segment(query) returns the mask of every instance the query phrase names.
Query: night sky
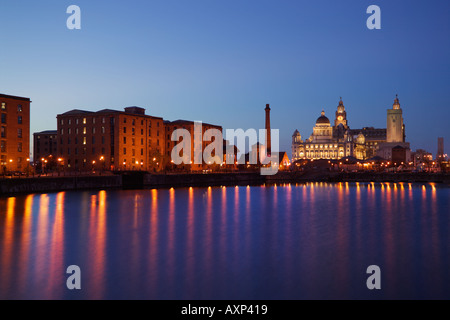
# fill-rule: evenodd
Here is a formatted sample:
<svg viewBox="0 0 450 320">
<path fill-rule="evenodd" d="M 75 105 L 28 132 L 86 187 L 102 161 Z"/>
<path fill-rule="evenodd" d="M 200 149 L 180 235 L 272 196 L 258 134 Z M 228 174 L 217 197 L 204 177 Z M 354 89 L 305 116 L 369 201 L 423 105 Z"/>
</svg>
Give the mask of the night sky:
<svg viewBox="0 0 450 320">
<path fill-rule="evenodd" d="M 355 0 L 351 1 L 215 0 L 179 0 L 111 1 L 101 0 L 41 1 L 1 0 L 0 5 L 0 93 L 30 97 L 33 102 L 31 106 L 31 133 L 56 128 L 56 115 L 72 109 L 100 110 L 105 108 L 122 109 L 127 106 L 144 106 L 149 114 L 172 120 L 180 119 L 197 120 L 221 125 L 225 128 L 263 128 L 265 103 L 270 103 L 272 111 L 272 128 L 280 128 L 281 150 L 290 152 L 292 132 L 297 128 L 304 139 L 309 137 L 322 108 L 331 120 L 342 95 L 351 129 L 365 126 L 386 127 L 386 109 L 391 107 L 398 93 L 404 116 L 407 138 L 413 149 L 424 148 L 436 155 L 437 136 L 444 136 L 446 153 L 450 151 L 449 121 L 450 117 L 450 1 L 409 1 Z M 367 7 L 374 4 L 381 7 L 381 30 L 370 30 L 366 27 Z M 67 30 L 67 7 L 73 3 L 81 8 L 81 30 Z"/>
</svg>

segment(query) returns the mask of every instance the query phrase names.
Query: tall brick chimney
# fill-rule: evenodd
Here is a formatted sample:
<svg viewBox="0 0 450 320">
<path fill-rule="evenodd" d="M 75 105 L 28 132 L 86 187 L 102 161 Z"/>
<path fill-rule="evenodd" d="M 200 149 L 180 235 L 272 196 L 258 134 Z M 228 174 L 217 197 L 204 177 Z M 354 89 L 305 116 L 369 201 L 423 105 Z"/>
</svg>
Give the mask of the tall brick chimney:
<svg viewBox="0 0 450 320">
<path fill-rule="evenodd" d="M 270 110 L 269 104 L 266 104 L 265 113 L 265 121 L 266 137 L 267 155 L 270 156 L 271 156 L 271 140 L 270 121 Z"/>
</svg>

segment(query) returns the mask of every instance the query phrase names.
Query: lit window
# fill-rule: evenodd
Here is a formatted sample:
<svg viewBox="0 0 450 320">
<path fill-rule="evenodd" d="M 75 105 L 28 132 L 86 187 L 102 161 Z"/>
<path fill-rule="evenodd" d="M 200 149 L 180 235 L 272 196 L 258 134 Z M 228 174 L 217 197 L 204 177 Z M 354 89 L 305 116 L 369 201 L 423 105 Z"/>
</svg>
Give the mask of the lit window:
<svg viewBox="0 0 450 320">
<path fill-rule="evenodd" d="M 86 118 L 83 118 L 83 124 L 86 124 Z"/>
<path fill-rule="evenodd" d="M 86 137 L 83 137 L 83 145 L 86 145 Z"/>
<path fill-rule="evenodd" d="M 6 103 L 2 102 L 1 105 L 1 110 L 6 110 Z"/>
<path fill-rule="evenodd" d="M 86 134 L 86 127 L 83 127 L 83 134 Z"/>
</svg>

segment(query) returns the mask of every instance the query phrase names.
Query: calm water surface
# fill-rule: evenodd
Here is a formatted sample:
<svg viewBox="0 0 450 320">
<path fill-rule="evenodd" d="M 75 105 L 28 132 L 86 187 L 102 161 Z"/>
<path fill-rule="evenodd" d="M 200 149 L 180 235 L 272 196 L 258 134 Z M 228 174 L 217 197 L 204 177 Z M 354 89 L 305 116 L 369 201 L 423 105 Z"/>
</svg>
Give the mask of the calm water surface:
<svg viewBox="0 0 450 320">
<path fill-rule="evenodd" d="M 65 192 L 0 198 L 0 299 L 289 299 L 341 299 L 450 298 L 450 187 L 431 184 L 345 184 L 312 183 L 314 184 L 250 187 L 226 187 L 122 191 Z M 70 265 L 81 266 L 82 290 L 70 292 L 66 287 L 66 268 Z M 374 264 L 381 267 L 382 290 L 371 291 L 366 288 L 367 267 Z"/>
</svg>

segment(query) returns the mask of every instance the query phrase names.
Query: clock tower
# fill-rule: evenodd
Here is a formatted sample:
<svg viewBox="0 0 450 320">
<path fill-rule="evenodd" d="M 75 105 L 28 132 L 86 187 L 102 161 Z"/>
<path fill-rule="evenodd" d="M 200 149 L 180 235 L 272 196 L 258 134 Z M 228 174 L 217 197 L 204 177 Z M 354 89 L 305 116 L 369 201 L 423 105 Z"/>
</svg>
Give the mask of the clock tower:
<svg viewBox="0 0 450 320">
<path fill-rule="evenodd" d="M 348 125 L 346 115 L 345 107 L 342 100 L 342 98 L 341 96 L 339 103 L 338 108 L 337 106 L 336 117 L 334 123 L 334 127 L 337 128 L 341 123 L 345 129 L 348 129 Z"/>
</svg>

